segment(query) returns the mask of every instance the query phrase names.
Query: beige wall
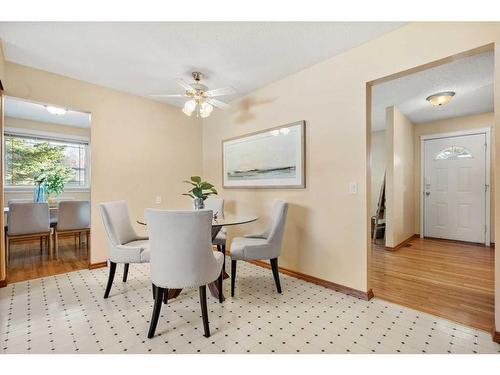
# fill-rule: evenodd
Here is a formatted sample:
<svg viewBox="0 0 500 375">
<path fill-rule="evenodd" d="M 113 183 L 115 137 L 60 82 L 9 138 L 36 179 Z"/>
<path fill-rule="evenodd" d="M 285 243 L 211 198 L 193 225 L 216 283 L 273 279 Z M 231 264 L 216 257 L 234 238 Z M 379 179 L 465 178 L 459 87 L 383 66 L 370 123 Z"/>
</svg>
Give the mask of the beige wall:
<svg viewBox="0 0 500 375">
<path fill-rule="evenodd" d="M 453 23 L 418 23 L 410 24 L 344 53 L 266 86 L 233 102 L 232 110 L 216 111 L 203 123 L 203 175 L 221 187 L 221 140 L 227 138 L 303 119 L 307 122 L 307 188 L 296 190 L 219 190 L 228 200 L 228 210 L 234 212 L 256 212 L 261 219 L 255 224 L 235 229 L 229 233 L 249 231 L 266 224 L 273 198 L 283 198 L 291 203 L 284 241 L 285 245 L 280 262 L 285 267 L 364 291 L 368 290 L 368 268 L 370 243 L 368 235 L 369 198 L 367 173 L 366 84 L 371 81 L 488 44 L 500 42 L 500 23 Z M 140 216 L 145 206 L 151 206 L 153 195 L 160 189 L 164 196 L 164 207 L 182 206 L 186 203 L 177 196 L 184 188 L 179 181 L 185 176 L 200 170 L 199 138 L 200 124 L 183 116 L 179 110 L 143 99 L 78 81 L 12 64 L 7 64 L 7 94 L 89 110 L 93 113 L 92 136 L 94 150 L 92 175 L 93 221 L 97 221 L 96 202 L 110 199 L 125 198 L 131 202 L 132 216 Z M 495 50 L 495 127 L 499 123 L 500 97 L 500 51 Z M 94 229 L 92 261 L 103 261 L 105 252 L 101 224 Z M 500 257 L 496 257 L 496 314 L 497 330 L 500 323 Z M 358 182 L 358 194 L 348 194 L 348 182 Z M 150 174 L 156 167 L 165 173 Z M 497 219 L 495 231 L 500 231 L 500 225 Z M 496 140 L 496 149 L 500 150 L 500 140 Z M 495 207 L 496 214 L 500 216 L 500 207 Z"/>
<path fill-rule="evenodd" d="M 285 233 L 284 248 L 280 263 L 285 267 L 360 290 L 368 290 L 368 265 L 369 257 L 368 218 L 370 211 L 367 175 L 366 84 L 371 81 L 479 47 L 500 40 L 500 23 L 412 23 L 351 50 L 259 89 L 233 102 L 231 110 L 214 112 L 203 124 L 203 170 L 206 178 L 221 186 L 221 140 L 299 120 L 305 120 L 307 124 L 307 188 L 300 190 L 251 190 L 221 189 L 221 193 L 229 202 L 229 210 L 233 212 L 256 212 L 261 219 L 253 225 L 232 229 L 229 236 L 263 227 L 268 222 L 268 212 L 274 198 L 284 198 L 291 204 Z M 358 182 L 358 194 L 348 194 L 348 183 Z M 500 68 L 497 55 L 495 71 L 496 91 L 499 86 Z M 495 107 L 500 110 L 500 93 L 496 92 Z M 500 275 L 500 257 L 496 258 L 497 275 Z M 497 307 L 500 306 L 500 288 L 497 284 Z M 497 321 L 500 325 L 500 308 L 497 308 Z"/>
<path fill-rule="evenodd" d="M 373 217 L 376 213 L 381 188 L 383 181 L 386 165 L 386 134 L 384 130 L 371 133 L 371 204 L 371 214 Z"/>
<path fill-rule="evenodd" d="M 5 91 L 7 95 L 88 111 L 92 113 L 91 133 L 92 153 L 91 187 L 92 205 L 92 225 L 91 264 L 106 260 L 106 244 L 97 206 L 99 202 L 121 199 L 126 199 L 130 206 L 131 220 L 143 218 L 144 209 L 148 207 L 163 207 L 174 208 L 189 207 L 189 199 L 180 195 L 186 188 L 182 182 L 186 177 L 201 172 L 201 124 L 197 119 L 186 117 L 178 108 L 58 75 L 7 62 L 6 69 Z M 162 204 L 158 205 L 154 204 L 156 195 L 162 196 Z M 136 225 L 139 231 L 145 230 Z"/>
<path fill-rule="evenodd" d="M 386 109 L 386 156 L 387 166 L 386 195 L 386 241 L 385 245 L 388 247 L 395 247 L 414 235 L 414 216 L 414 126 L 397 107 L 393 106 Z"/>
<path fill-rule="evenodd" d="M 420 136 L 442 133 L 481 128 L 491 128 L 491 144 L 495 145 L 495 131 L 494 133 L 495 124 L 494 113 L 484 113 L 473 115 L 420 124 L 415 124 L 415 143 L 414 147 L 415 173 L 415 190 L 414 194 L 415 200 L 415 233 L 420 234 L 420 212 L 421 196 L 420 187 L 421 171 Z M 495 211 L 494 206 L 495 184 L 494 182 L 495 178 L 494 168 L 495 164 L 494 160 L 494 148 L 490 146 L 491 154 L 491 213 L 491 228 L 495 228 Z M 492 242 L 496 236 L 493 229 L 491 235 Z"/>
</svg>

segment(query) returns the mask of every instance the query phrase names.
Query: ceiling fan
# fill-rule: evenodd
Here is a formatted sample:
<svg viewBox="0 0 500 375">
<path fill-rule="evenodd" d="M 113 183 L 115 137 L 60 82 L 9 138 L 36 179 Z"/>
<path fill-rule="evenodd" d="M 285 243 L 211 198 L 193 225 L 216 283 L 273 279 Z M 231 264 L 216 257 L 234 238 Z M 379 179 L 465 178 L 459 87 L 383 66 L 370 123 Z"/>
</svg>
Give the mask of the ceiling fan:
<svg viewBox="0 0 500 375">
<path fill-rule="evenodd" d="M 187 116 L 191 116 L 194 112 L 198 116 L 205 118 L 210 115 L 214 107 L 225 109 L 229 108 L 229 105 L 215 98 L 216 97 L 230 95 L 236 93 L 234 89 L 230 87 L 221 88 L 209 90 L 208 87 L 200 83 L 201 79 L 203 78 L 203 74 L 199 72 L 192 72 L 192 75 L 195 82 L 191 84 L 182 79 L 177 79 L 176 82 L 187 91 L 183 94 L 165 94 L 149 95 L 152 97 L 164 98 L 171 97 L 181 97 L 190 98 L 184 105 L 182 110 Z"/>
</svg>

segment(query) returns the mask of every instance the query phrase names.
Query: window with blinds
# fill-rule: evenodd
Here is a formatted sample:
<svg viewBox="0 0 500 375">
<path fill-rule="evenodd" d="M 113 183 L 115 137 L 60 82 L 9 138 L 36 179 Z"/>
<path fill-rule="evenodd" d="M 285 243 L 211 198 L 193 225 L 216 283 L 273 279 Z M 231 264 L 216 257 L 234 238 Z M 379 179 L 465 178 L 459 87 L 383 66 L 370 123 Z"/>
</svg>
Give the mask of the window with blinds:
<svg viewBox="0 0 500 375">
<path fill-rule="evenodd" d="M 5 187 L 21 187 L 34 186 L 34 179 L 43 171 L 61 167 L 69 175 L 66 187 L 72 187 L 89 188 L 88 159 L 88 141 L 83 141 L 71 140 L 40 136 L 32 136 L 24 134 L 18 134 L 5 132 L 4 137 L 4 181 Z"/>
</svg>

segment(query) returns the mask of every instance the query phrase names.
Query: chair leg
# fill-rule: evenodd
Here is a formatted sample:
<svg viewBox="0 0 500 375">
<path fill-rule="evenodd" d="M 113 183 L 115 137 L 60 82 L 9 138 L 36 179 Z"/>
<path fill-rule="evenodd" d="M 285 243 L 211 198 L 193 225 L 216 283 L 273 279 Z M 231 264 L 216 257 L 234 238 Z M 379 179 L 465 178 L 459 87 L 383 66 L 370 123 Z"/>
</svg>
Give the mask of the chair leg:
<svg viewBox="0 0 500 375">
<path fill-rule="evenodd" d="M 153 301 L 156 297 L 156 291 L 157 287 L 153 284 L 152 285 L 152 291 Z"/>
<path fill-rule="evenodd" d="M 49 235 L 49 244 L 50 246 L 48 250 L 48 260 L 52 260 L 53 248 L 53 234 L 52 229 Z"/>
<path fill-rule="evenodd" d="M 218 279 L 218 291 L 219 303 L 223 303 L 223 273 L 221 270 L 221 273 Z"/>
<path fill-rule="evenodd" d="M 52 258 L 51 257 L 52 251 L 52 237 L 51 233 L 49 233 L 48 240 L 48 259 Z"/>
<path fill-rule="evenodd" d="M 122 281 L 124 282 L 128 281 L 127 280 L 129 268 L 129 263 L 125 263 L 124 266 L 124 272 Z"/>
<path fill-rule="evenodd" d="M 231 260 L 231 297 L 234 297 L 235 283 L 236 276 L 237 262 L 236 260 Z"/>
<path fill-rule="evenodd" d="M 165 288 L 163 294 L 163 303 L 166 304 L 168 303 L 168 290 L 169 289 Z"/>
<path fill-rule="evenodd" d="M 108 280 L 104 296 L 104 298 L 108 298 L 112 286 L 115 273 L 116 269 L 116 263 L 109 261 L 110 266 Z"/>
<path fill-rule="evenodd" d="M 40 254 L 43 254 L 43 242 L 44 238 L 42 237 L 40 237 Z"/>
<path fill-rule="evenodd" d="M 278 265 L 278 258 L 274 258 L 270 260 L 273 274 L 276 286 L 278 293 L 282 293 L 279 276 Z"/>
<path fill-rule="evenodd" d="M 224 271 L 224 267 L 222 267 L 219 278 L 218 279 L 218 291 L 219 303 L 223 303 L 223 283 Z"/>
<path fill-rule="evenodd" d="M 210 338 L 210 333 L 208 317 L 208 313 L 206 297 L 206 285 L 204 285 L 199 287 L 200 303 L 201 307 L 203 324 L 204 330 L 204 336 L 208 338 L 209 336 Z"/>
<path fill-rule="evenodd" d="M 57 261 L 58 257 L 58 249 L 59 243 L 58 234 L 57 230 L 55 231 L 54 232 L 54 248 L 55 258 Z"/>
<path fill-rule="evenodd" d="M 225 254 L 226 254 L 225 250 L 226 246 L 225 245 L 221 245 L 221 251 L 224 257 L 223 263 L 223 267 L 222 270 L 224 276 L 225 273 L 225 260 L 226 258 Z"/>
<path fill-rule="evenodd" d="M 154 336 L 156 328 L 160 314 L 162 303 L 163 296 L 164 292 L 164 288 L 154 286 L 155 292 L 155 299 L 150 326 L 148 334 L 148 338 L 152 338 Z"/>
<path fill-rule="evenodd" d="M 6 235 L 5 237 L 6 245 L 6 268 L 8 267 L 10 259 L 10 241 L 9 236 Z"/>
</svg>

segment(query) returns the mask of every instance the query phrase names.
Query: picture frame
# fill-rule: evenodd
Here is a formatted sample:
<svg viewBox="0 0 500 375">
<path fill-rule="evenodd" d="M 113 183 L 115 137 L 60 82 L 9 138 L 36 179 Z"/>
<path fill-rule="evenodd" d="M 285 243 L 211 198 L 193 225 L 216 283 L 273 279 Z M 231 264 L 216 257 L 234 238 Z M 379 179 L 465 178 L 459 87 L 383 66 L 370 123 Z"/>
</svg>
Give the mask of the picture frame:
<svg viewBox="0 0 500 375">
<path fill-rule="evenodd" d="M 247 189 L 296 189 L 305 188 L 306 184 L 305 135 L 306 129 L 305 120 L 290 123 L 227 139 L 222 141 L 222 172 L 223 188 L 228 189 L 232 188 Z"/>
</svg>

